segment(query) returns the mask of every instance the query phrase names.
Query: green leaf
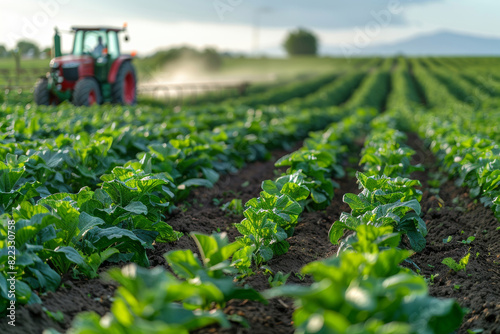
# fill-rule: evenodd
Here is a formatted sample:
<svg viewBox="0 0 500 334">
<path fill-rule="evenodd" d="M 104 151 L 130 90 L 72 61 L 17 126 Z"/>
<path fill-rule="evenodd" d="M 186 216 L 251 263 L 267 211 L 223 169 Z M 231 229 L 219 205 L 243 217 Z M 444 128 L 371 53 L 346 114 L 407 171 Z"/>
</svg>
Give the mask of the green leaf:
<svg viewBox="0 0 500 334">
<path fill-rule="evenodd" d="M 148 208 L 141 202 L 137 201 L 133 201 L 128 204 L 128 205 L 124 207 L 125 210 L 133 213 L 139 215 L 143 214 L 146 215 L 148 214 Z"/>
<path fill-rule="evenodd" d="M 77 265 L 82 267 L 86 266 L 85 260 L 83 258 L 73 247 L 65 246 L 66 247 L 61 247 L 54 250 L 54 254 L 55 253 L 63 254 L 67 260 Z"/>
<path fill-rule="evenodd" d="M 328 234 L 329 239 L 332 244 L 337 245 L 339 240 L 343 235 L 344 233 L 344 229 L 348 227 L 340 221 L 336 221 L 331 227 Z"/>
<path fill-rule="evenodd" d="M 191 250 L 179 250 L 175 251 L 171 251 L 165 254 L 164 256 L 168 263 L 171 267 L 174 272 L 180 277 L 187 279 L 195 278 L 198 271 L 203 269 L 202 265 L 197 257 L 196 258 Z"/>
<path fill-rule="evenodd" d="M 355 194 L 348 193 L 344 195 L 343 200 L 346 204 L 348 204 L 352 211 L 355 211 L 352 213 L 355 215 L 361 214 L 368 210 L 372 210 L 373 208 L 368 201 L 363 201 L 363 200 Z M 355 212 L 359 213 L 358 214 L 354 213 Z"/>
<path fill-rule="evenodd" d="M 274 255 L 279 256 L 287 253 L 290 247 L 290 245 L 286 240 L 282 240 L 282 241 L 270 244 L 270 247 Z"/>
<path fill-rule="evenodd" d="M 76 240 L 80 240 L 82 236 L 86 234 L 89 230 L 96 226 L 104 225 L 105 224 L 104 220 L 101 219 L 97 217 L 94 217 L 90 215 L 85 212 L 82 212 L 79 217 L 79 221 L 78 228 L 80 232 L 79 233 Z"/>
<path fill-rule="evenodd" d="M 265 246 L 263 246 L 258 249 L 258 253 L 262 258 L 264 262 L 267 262 L 272 259 L 273 255 L 274 255 L 273 252 L 272 248 Z"/>
<path fill-rule="evenodd" d="M 202 187 L 211 188 L 213 187 L 213 183 L 206 179 L 194 178 L 192 179 L 190 179 L 181 183 L 178 188 L 180 189 L 184 187 L 187 188 L 194 187 L 198 187 L 198 186 Z"/>
<path fill-rule="evenodd" d="M 93 253 L 96 251 L 103 251 L 111 246 L 119 250 L 121 254 L 132 253 L 132 260 L 140 265 L 146 267 L 150 265 L 145 250 L 148 245 L 131 231 L 115 227 L 101 228 L 96 226 L 87 233 L 81 241 L 85 245 L 84 250 L 84 254 Z M 116 256 L 113 256 L 108 260 L 110 261 Z"/>
<path fill-rule="evenodd" d="M 252 261 L 253 253 L 256 248 L 253 244 L 252 246 L 245 246 L 234 253 L 232 259 L 232 264 L 239 268 L 243 269 L 247 269 L 251 267 Z"/>
<path fill-rule="evenodd" d="M 289 182 L 285 184 L 281 190 L 281 194 L 287 195 L 294 200 L 298 202 L 304 200 L 308 197 L 310 192 L 308 188 L 304 186 L 300 185 L 290 182 Z"/>
</svg>

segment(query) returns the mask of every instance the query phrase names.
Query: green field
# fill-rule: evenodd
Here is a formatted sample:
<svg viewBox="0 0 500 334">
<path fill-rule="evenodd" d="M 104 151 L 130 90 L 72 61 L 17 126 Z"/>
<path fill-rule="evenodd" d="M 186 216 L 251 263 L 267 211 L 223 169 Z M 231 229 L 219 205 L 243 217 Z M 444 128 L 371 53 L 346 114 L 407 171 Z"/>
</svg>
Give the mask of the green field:
<svg viewBox="0 0 500 334">
<path fill-rule="evenodd" d="M 226 59 L 216 77 L 276 75 L 276 81 L 252 85 L 245 96 L 204 95 L 191 104 L 185 100 L 181 108 L 146 99 L 136 106 L 97 105 L 77 108 L 67 102 L 56 106 L 35 106 L 28 91 L 0 94 L 0 311 L 4 317 L 15 298 L 19 329 L 25 332 L 76 333 L 186 333 L 200 329 L 216 334 L 224 330 L 265 332 L 338 333 L 495 333 L 500 322 L 498 275 L 500 208 L 500 77 L 492 69 L 500 68 L 500 58 L 411 58 L 397 57 L 347 60 L 342 58 Z M 34 312 L 32 304 L 41 304 L 44 311 Z M 8 333 L 8 325 L 0 321 L 0 331 Z M 76 312 L 72 305 L 84 305 Z M 15 286 L 7 280 L 14 275 Z M 10 65 L 3 59 L 0 68 Z"/>
<path fill-rule="evenodd" d="M 204 69 L 197 68 L 193 73 L 187 68 L 185 72 L 188 72 L 185 81 L 189 82 L 204 81 L 212 81 L 216 82 L 225 80 L 259 82 L 265 82 L 286 81 L 300 76 L 305 77 L 309 77 L 323 74 L 334 71 L 340 71 L 353 66 L 367 59 L 359 59 L 345 60 L 341 58 L 328 58 L 306 57 L 284 58 L 261 58 L 257 59 L 249 58 L 235 58 L 223 57 L 221 66 L 216 70 L 209 71 Z M 145 81 L 149 81 L 159 73 L 156 72 L 163 70 L 160 68 L 152 68 L 150 62 L 146 59 L 135 59 L 135 65 L 138 72 L 139 79 Z M 34 60 L 21 60 L 21 68 L 27 71 L 32 78 L 34 83 L 38 75 L 33 74 L 32 69 L 40 69 L 42 74 L 44 69 L 48 69 L 49 59 L 38 59 Z M 1 70 L 10 70 L 12 77 L 15 73 L 15 62 L 13 58 L 0 59 L 0 85 L 6 84 L 1 74 Z M 172 65 L 172 67 L 165 65 L 165 76 L 161 76 L 162 79 L 171 80 L 175 80 L 175 77 L 169 76 L 174 69 L 178 70 L 178 63 Z"/>
</svg>

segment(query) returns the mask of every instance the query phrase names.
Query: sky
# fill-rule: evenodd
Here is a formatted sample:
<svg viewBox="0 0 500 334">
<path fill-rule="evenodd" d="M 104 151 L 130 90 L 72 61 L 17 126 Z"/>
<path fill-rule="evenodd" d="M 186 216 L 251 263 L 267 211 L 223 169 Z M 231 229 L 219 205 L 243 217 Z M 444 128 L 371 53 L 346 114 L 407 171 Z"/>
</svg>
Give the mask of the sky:
<svg viewBox="0 0 500 334">
<path fill-rule="evenodd" d="M 139 55 L 147 55 L 159 49 L 182 45 L 190 45 L 198 48 L 215 47 L 221 51 L 226 51 L 257 54 L 267 52 L 278 55 L 287 32 L 298 27 L 310 28 L 317 34 L 323 46 L 351 45 L 362 39 L 371 46 L 444 30 L 486 37 L 500 37 L 500 1 L 496 0 L 290 0 L 100 0 L 0 0 L 0 44 L 12 48 L 19 39 L 33 40 L 43 47 L 52 45 L 53 30 L 55 26 L 64 31 L 75 25 L 99 25 L 122 26 L 124 22 L 128 23 L 130 42 L 122 44 L 124 51 L 137 51 Z M 71 47 L 72 35 L 63 35 L 63 50 Z"/>
</svg>

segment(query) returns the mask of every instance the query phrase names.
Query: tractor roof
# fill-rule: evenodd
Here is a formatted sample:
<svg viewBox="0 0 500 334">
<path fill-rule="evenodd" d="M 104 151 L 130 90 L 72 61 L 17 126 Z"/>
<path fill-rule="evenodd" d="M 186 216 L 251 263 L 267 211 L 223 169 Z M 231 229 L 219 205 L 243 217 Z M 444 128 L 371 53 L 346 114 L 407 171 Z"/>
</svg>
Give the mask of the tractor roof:
<svg viewBox="0 0 500 334">
<path fill-rule="evenodd" d="M 101 27 L 103 26 L 97 27 L 83 27 L 79 26 L 81 27 L 72 27 L 72 30 L 75 31 L 83 30 L 84 31 L 106 31 L 106 32 L 110 31 L 121 32 L 125 30 L 125 27 L 120 28 L 108 27 Z"/>
</svg>

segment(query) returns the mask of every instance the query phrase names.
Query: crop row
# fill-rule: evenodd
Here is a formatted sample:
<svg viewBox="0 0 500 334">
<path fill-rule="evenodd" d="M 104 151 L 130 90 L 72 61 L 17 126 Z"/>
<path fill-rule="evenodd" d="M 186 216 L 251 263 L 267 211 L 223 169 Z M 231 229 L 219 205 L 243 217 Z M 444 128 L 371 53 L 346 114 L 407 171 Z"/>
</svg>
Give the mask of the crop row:
<svg viewBox="0 0 500 334">
<path fill-rule="evenodd" d="M 418 93 L 410 73 L 408 59 L 401 57 L 397 59 L 397 64 L 391 75 L 392 88 L 387 103 L 387 109 L 392 110 L 397 110 L 407 108 L 411 106 L 417 106 L 422 104 L 422 101 Z"/>
<path fill-rule="evenodd" d="M 446 94 L 446 88 L 436 83 L 427 71 L 419 67 L 417 78 L 420 82 L 424 82 L 423 91 L 429 101 L 437 101 L 431 97 L 441 96 L 441 102 L 435 104 L 436 108 L 428 111 L 418 107 L 403 108 L 398 110 L 398 126 L 402 128 L 411 129 L 428 140 L 432 151 L 442 163 L 441 167 L 450 175 L 457 176 L 456 183 L 461 186 L 467 186 L 470 190 L 471 197 L 479 199 L 485 205 L 491 207 L 497 218 L 500 219 L 500 165 L 498 164 L 500 152 L 497 142 L 498 138 L 498 124 L 494 121 L 498 116 L 498 109 L 476 111 L 457 102 L 454 97 Z"/>
<path fill-rule="evenodd" d="M 414 129 L 430 141 L 430 147 L 433 152 L 442 163 L 442 168 L 450 175 L 457 176 L 456 183 L 460 186 L 467 186 L 470 190 L 470 197 L 479 199 L 484 205 L 491 207 L 496 216 L 500 221 L 500 147 L 497 142 L 473 132 L 469 131 L 464 127 L 460 127 L 452 121 L 446 122 L 440 114 L 430 114 L 420 111 L 414 111 L 410 113 L 406 113 L 407 121 L 413 124 Z M 464 124 L 468 120 L 463 119 Z"/>
<path fill-rule="evenodd" d="M 352 94 L 368 74 L 372 67 L 376 68 L 376 66 L 381 62 L 377 59 L 372 59 L 374 60 L 362 64 L 358 69 L 344 73 L 339 79 L 334 81 L 315 92 L 308 95 L 303 98 L 294 98 L 286 103 L 286 107 L 303 108 L 322 108 L 334 105 L 340 105 L 349 99 Z"/>
<path fill-rule="evenodd" d="M 260 94 L 226 101 L 232 105 L 244 105 L 252 107 L 256 107 L 266 105 L 277 105 L 285 103 L 287 104 L 291 100 L 296 101 L 306 97 L 314 95 L 318 91 L 323 90 L 337 81 L 343 81 L 343 74 L 353 72 L 353 66 L 363 69 L 368 69 L 372 66 L 376 66 L 380 61 L 379 59 L 372 59 L 357 61 L 349 66 L 344 65 L 342 69 L 333 68 L 331 73 L 315 78 L 306 81 L 302 80 L 296 80 L 284 86 L 269 90 Z M 334 103 L 327 105 L 330 106 L 335 105 L 338 103 Z"/>
</svg>

